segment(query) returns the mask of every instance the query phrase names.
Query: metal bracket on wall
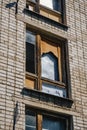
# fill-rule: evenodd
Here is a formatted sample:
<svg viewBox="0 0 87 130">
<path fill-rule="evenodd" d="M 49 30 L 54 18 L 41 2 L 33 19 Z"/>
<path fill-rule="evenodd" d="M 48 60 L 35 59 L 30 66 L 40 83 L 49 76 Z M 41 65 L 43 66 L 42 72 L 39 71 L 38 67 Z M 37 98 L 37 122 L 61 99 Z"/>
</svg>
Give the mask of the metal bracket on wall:
<svg viewBox="0 0 87 130">
<path fill-rule="evenodd" d="M 14 2 L 6 4 L 6 6 L 4 7 L 11 9 L 13 7 L 15 7 L 15 14 L 19 13 L 18 12 L 18 4 L 19 0 L 15 1 L 17 2 Z"/>
</svg>

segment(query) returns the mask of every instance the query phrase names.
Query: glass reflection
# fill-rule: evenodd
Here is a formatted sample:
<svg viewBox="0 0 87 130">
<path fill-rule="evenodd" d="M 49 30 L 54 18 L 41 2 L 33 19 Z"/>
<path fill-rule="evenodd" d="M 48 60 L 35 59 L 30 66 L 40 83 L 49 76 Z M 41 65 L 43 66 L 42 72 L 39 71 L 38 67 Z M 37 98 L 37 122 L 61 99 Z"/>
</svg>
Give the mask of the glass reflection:
<svg viewBox="0 0 87 130">
<path fill-rule="evenodd" d="M 59 78 L 58 73 L 58 59 L 50 52 L 48 53 L 46 53 L 42 55 L 41 62 L 42 76 L 43 77 L 53 80 L 58 80 L 58 76 Z"/>
</svg>

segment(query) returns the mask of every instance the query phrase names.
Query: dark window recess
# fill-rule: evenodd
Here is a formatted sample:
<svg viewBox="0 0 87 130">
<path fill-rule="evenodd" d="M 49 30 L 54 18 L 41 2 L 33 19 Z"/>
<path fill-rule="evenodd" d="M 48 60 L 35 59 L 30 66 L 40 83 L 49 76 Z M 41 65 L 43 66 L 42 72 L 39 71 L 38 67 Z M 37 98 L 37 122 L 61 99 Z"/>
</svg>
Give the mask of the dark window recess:
<svg viewBox="0 0 87 130">
<path fill-rule="evenodd" d="M 35 66 L 35 49 L 36 39 L 35 35 L 31 32 L 27 30 L 26 33 L 26 71 L 32 73 L 36 73 Z"/>
<path fill-rule="evenodd" d="M 26 71 L 28 72 L 35 73 L 35 45 L 28 43 L 26 43 Z"/>
<path fill-rule="evenodd" d="M 44 130 L 67 130 L 66 127 L 66 120 L 64 119 L 58 118 L 54 118 L 49 116 L 45 116 L 44 114 L 43 118 L 43 122 L 42 127 Z"/>
</svg>

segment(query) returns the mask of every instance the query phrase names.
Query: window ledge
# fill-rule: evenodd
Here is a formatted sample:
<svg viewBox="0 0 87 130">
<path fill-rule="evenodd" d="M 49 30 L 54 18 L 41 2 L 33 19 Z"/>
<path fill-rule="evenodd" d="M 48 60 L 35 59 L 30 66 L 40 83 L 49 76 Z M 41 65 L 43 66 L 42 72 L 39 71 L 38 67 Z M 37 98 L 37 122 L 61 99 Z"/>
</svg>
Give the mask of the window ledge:
<svg viewBox="0 0 87 130">
<path fill-rule="evenodd" d="M 40 101 L 51 103 L 55 105 L 58 105 L 63 107 L 63 106 L 68 108 L 72 108 L 71 107 L 73 103 L 73 100 L 69 98 L 66 98 L 53 95 L 42 92 L 38 90 L 33 89 L 35 90 L 27 88 L 23 88 L 22 92 L 21 93 L 22 95 L 31 97 L 39 100 Z"/>
<path fill-rule="evenodd" d="M 52 23 L 53 25 L 58 26 L 64 29 L 65 30 L 69 29 L 68 28 L 68 26 L 62 23 L 58 22 L 55 21 L 51 19 L 41 15 L 41 14 L 38 13 L 30 10 L 26 8 L 25 8 L 23 12 L 25 13 L 23 14 L 31 15 L 32 17 L 32 15 L 38 19 L 40 18 L 46 20 L 44 21 L 48 21 L 48 23 Z"/>
</svg>

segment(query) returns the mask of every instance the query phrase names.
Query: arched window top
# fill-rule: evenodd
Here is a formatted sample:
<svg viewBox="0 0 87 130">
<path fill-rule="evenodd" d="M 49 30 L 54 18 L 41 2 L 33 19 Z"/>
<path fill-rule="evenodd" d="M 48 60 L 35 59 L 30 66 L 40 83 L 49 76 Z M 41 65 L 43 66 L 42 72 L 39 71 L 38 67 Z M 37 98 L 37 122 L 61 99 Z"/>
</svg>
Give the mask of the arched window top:
<svg viewBox="0 0 87 130">
<path fill-rule="evenodd" d="M 53 58 L 54 60 L 58 60 L 58 59 L 54 53 L 52 52 L 46 52 L 48 53 L 44 53 L 43 52 L 42 57 L 48 56 L 49 58 Z"/>
<path fill-rule="evenodd" d="M 59 79 L 58 72 L 58 58 L 51 52 L 47 52 L 49 53 L 43 53 L 41 59 L 41 63 L 42 77 L 43 77 L 53 80 L 58 80 Z"/>
</svg>

